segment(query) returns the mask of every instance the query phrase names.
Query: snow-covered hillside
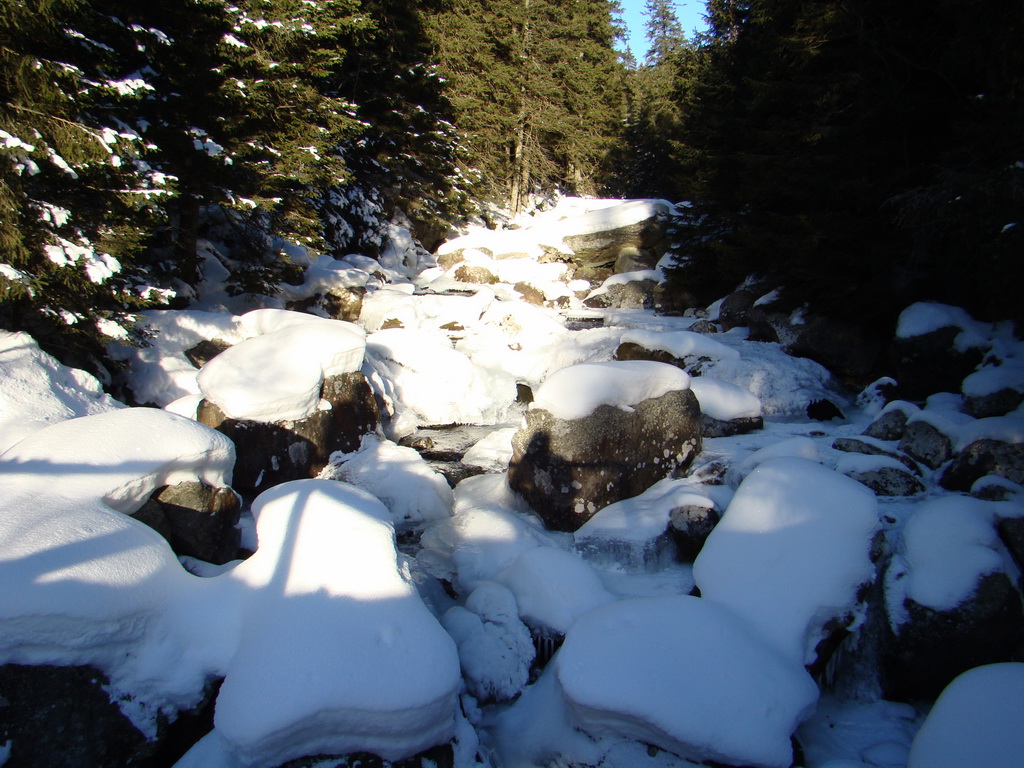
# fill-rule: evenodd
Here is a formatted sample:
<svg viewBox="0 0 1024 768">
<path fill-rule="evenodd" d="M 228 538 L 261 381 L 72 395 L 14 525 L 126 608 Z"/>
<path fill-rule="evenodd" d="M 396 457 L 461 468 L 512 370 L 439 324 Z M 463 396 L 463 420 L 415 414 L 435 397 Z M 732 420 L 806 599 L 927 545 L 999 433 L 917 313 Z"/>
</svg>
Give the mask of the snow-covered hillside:
<svg viewBox="0 0 1024 768">
<path fill-rule="evenodd" d="M 304 285 L 261 299 L 251 311 L 208 285 L 200 310 L 151 312 L 141 318 L 153 330 L 152 346 L 111 350 L 126 364 L 125 385 L 141 408 L 122 405 L 39 350 L 24 333 L 0 335 L 0 665 L 92 666 L 108 681 L 101 688 L 150 744 L 164 739 L 175 718 L 213 708 L 212 730 L 197 728 L 174 759 L 181 768 L 273 767 L 301 758 L 372 752 L 388 762 L 451 746 L 401 765 L 680 767 L 709 763 L 784 768 L 1016 766 L 1024 751 L 1024 617 L 1021 616 L 1024 348 L 1007 328 L 977 323 L 955 308 L 916 304 L 896 329 L 900 341 L 956 328 L 949 341 L 953 353 L 977 352 L 960 391 L 886 403 L 885 381 L 851 393 L 817 362 L 788 355 L 779 343 L 752 341 L 744 326 L 723 330 L 718 304 L 679 317 L 652 311 L 661 249 L 642 230 L 669 205 L 663 201 L 566 201 L 510 230 L 475 230 L 447 243 L 433 257 L 411 248 L 382 257 L 307 258 Z M 581 517 L 570 526 L 546 524 L 548 498 L 585 491 L 587 466 L 537 468 L 529 492 L 516 492 L 543 424 L 544 451 L 577 428 L 626 424 L 577 465 L 602 464 L 631 446 L 630 424 L 647 444 L 670 429 L 664 403 L 699 405 L 698 433 L 624 474 L 655 479 L 634 493 L 601 507 L 577 495 Z M 197 485 L 241 491 L 241 517 L 230 525 L 236 555 L 214 565 L 184 552 L 177 537 L 145 517 L 166 486 Z M 0 765 L 30 765 L 39 734 L 6 712 L 23 705 L 0 673 Z M 370 385 L 358 420 L 346 386 Z M 257 464 L 240 486 L 242 461 Z M 934 626 L 968 625 L 936 636 Z"/>
</svg>

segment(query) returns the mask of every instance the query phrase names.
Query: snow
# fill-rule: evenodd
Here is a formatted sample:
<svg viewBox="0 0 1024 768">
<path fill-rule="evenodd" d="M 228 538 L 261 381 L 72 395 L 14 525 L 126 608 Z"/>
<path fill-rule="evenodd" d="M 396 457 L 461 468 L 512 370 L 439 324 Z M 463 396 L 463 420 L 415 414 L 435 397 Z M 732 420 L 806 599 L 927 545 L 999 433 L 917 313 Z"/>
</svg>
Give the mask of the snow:
<svg viewBox="0 0 1024 768">
<path fill-rule="evenodd" d="M 86 374 L 60 366 L 24 334 L 0 334 L 0 616 L 0 663 L 94 664 L 109 677 L 111 698 L 147 736 L 157 736 L 157 715 L 189 710 L 222 678 L 214 729 L 179 762 L 187 768 L 250 768 L 331 753 L 371 751 L 393 760 L 454 739 L 456 767 L 514 768 L 553 764 L 621 768 L 690 768 L 692 760 L 748 765 L 789 766 L 794 728 L 808 768 L 937 766 L 1000 762 L 982 751 L 990 744 L 1018 756 L 1019 687 L 1005 667 L 951 705 L 940 703 L 910 751 L 928 702 L 898 704 L 877 698 L 868 644 L 857 645 L 862 587 L 875 576 L 869 548 L 881 522 L 893 560 L 885 578 L 889 617 L 898 631 L 906 597 L 943 610 L 962 601 L 987 572 L 1020 577 L 993 525 L 1024 514 L 1020 501 L 986 502 L 944 492 L 929 471 L 917 497 L 880 499 L 842 473 L 903 465 L 888 457 L 842 453 L 830 447 L 836 437 L 856 437 L 877 413 L 896 409 L 941 428 L 959 449 L 982 438 L 1024 441 L 1023 411 L 985 420 L 966 416 L 960 392 L 932 396 L 924 408 L 865 395 L 854 402 L 821 365 L 748 338 L 743 328 L 708 336 L 688 331 L 695 318 L 659 316 L 646 310 L 582 310 L 588 281 L 568 281 L 566 262 L 536 260 L 553 248 L 569 256 L 564 238 L 670 209 L 666 202 L 562 200 L 554 209 L 516 220 L 517 230 L 475 231 L 463 240 L 490 249 L 463 249 L 464 263 L 488 268 L 500 282 L 481 287 L 456 281 L 395 222 L 383 262 L 353 253 L 339 260 L 287 244 L 275 244 L 306 276 L 273 297 L 227 297 L 224 247 L 204 240 L 204 281 L 191 310 L 142 313 L 151 346 L 113 346 L 134 401 L 165 408 L 124 408 Z M 542 406 L 576 417 L 604 405 L 628 409 L 669 390 L 691 388 L 706 414 L 720 420 L 764 416 L 764 430 L 708 440 L 688 477 L 665 479 L 641 495 L 607 507 L 574 534 L 549 532 L 506 482 L 512 435 L 525 407 L 516 401 L 516 383 L 530 385 Z M 321 407 L 320 383 L 327 374 L 363 371 L 386 415 L 382 433 L 367 435 L 357 451 L 336 454 L 322 478 L 277 486 L 255 500 L 238 525 L 252 557 L 219 566 L 176 555 L 157 533 L 128 516 L 163 483 L 197 479 L 218 487 L 229 482 L 234 450 L 226 438 L 192 421 L 203 394 L 262 418 L 281 419 Z M 964 380 L 963 394 L 977 397 L 1018 385 L 1022 348 L 1011 327 L 975 323 L 960 310 L 924 304 L 905 313 L 902 330 L 911 336 L 954 322 L 962 344 L 992 348 L 984 368 Z M 391 441 L 436 423 L 470 423 L 479 439 L 462 462 L 488 471 L 451 488 L 416 452 Z M 682 505 L 726 510 L 695 565 L 671 562 L 670 512 Z M 329 291 L 366 290 L 359 322 L 348 324 L 275 308 Z M 804 670 L 825 630 L 837 622 L 855 631 L 826 670 L 823 699 Z M 671 365 L 610 362 L 625 340 L 670 353 L 702 373 L 692 379 Z M 205 339 L 234 345 L 199 372 L 184 353 Z M 806 406 L 824 398 L 838 404 L 847 418 L 825 424 L 808 421 Z M 538 288 L 553 307 L 528 305 L 511 286 L 523 280 Z M 552 639 L 564 633 L 567 641 L 543 670 Z M 0 761 L 17 758 L 16 740 L 0 744 Z M 1022 490 L 1005 480 L 987 478 L 976 484 Z M 859 438 L 894 453 L 896 444 Z"/>
<path fill-rule="evenodd" d="M 224 351 L 204 366 L 197 379 L 200 390 L 206 399 L 215 404 L 230 418 L 266 422 L 298 421 L 317 411 L 324 378 L 361 370 L 366 337 L 361 329 L 349 323 L 279 310 L 258 310 L 242 317 L 242 325 L 247 330 L 258 334 Z"/>
<path fill-rule="evenodd" d="M 783 768 L 792 764 L 791 734 L 812 709 L 819 691 L 802 666 L 772 652 L 730 609 L 705 599 L 682 596 L 623 600 L 591 611 L 574 623 L 554 663 L 573 724 L 595 735 L 614 734 L 650 743 L 691 760 Z"/>
<path fill-rule="evenodd" d="M 0 454 L 30 434 L 60 421 L 122 408 L 122 404 L 105 394 L 99 381 L 84 371 L 63 366 L 54 358 L 41 350 L 29 334 L 0 331 L 0 373 L 2 380 L 0 391 Z"/>
<path fill-rule="evenodd" d="M 842 621 L 856 609 L 858 587 L 873 580 L 875 569 L 869 557 L 872 539 L 879 526 L 875 495 L 855 481 L 805 458 L 785 457 L 763 462 L 744 480 L 694 563 L 693 574 L 703 599 L 723 605 L 750 624 L 758 636 L 799 665 L 812 663 L 824 624 L 833 617 Z"/>
<path fill-rule="evenodd" d="M 956 348 L 962 352 L 972 348 L 984 347 L 989 344 L 993 329 L 987 324 L 973 320 L 967 312 L 960 308 L 933 302 L 920 302 L 912 305 L 902 312 L 897 322 L 896 337 L 902 339 L 909 339 L 949 327 L 961 329 L 954 341 Z"/>
<path fill-rule="evenodd" d="M 557 418 L 565 420 L 576 420 L 588 416 L 601 405 L 610 405 L 627 411 L 645 400 L 658 398 L 672 391 L 687 390 L 690 385 L 690 376 L 673 365 L 649 361 L 618 361 L 614 362 L 585 363 L 561 369 L 550 376 L 534 394 L 534 401 L 530 407 L 547 411 Z"/>
<path fill-rule="evenodd" d="M 968 765 L 984 766 L 988 768 L 1013 768 L 1019 765 L 1024 749 L 1024 731 L 1020 728 L 1024 719 L 1024 663 L 1003 663 L 987 665 L 968 670 L 952 681 L 939 697 L 913 742 L 907 764 L 908 768 L 961 768 Z"/>
<path fill-rule="evenodd" d="M 762 416 L 762 407 L 759 399 L 738 385 L 703 376 L 691 378 L 690 387 L 697 398 L 702 412 L 712 418 L 723 421 L 745 418 L 756 418 Z"/>
<path fill-rule="evenodd" d="M 605 588 L 593 569 L 574 553 L 553 547 L 539 547 L 524 551 L 513 564 L 499 573 L 495 579 L 507 587 L 515 597 L 519 613 L 528 625 L 564 634 L 580 616 L 597 607 L 613 601 L 613 597 Z"/>
<path fill-rule="evenodd" d="M 704 357 L 719 360 L 737 360 L 741 357 L 739 351 L 715 340 L 708 335 L 687 331 L 657 332 L 646 330 L 631 330 L 621 336 L 621 343 L 632 343 L 653 351 L 663 351 L 679 359 Z"/>
<path fill-rule="evenodd" d="M 497 424 L 505 418 L 516 398 L 515 380 L 505 372 L 479 366 L 453 347 L 444 333 L 429 330 L 396 328 L 376 332 L 367 337 L 368 361 L 385 385 L 384 395 L 394 409 L 392 414 L 396 422 L 392 430 L 397 437 L 409 432 L 417 425 L 470 424 Z"/>
<path fill-rule="evenodd" d="M 996 367 L 984 367 L 966 377 L 962 383 L 962 391 L 965 396 L 977 398 L 987 396 L 1003 390 L 1024 391 L 1024 363 L 1015 360 L 1009 363 Z"/>
<path fill-rule="evenodd" d="M 397 445 L 372 433 L 363 436 L 359 450 L 349 453 L 336 453 L 331 456 L 330 465 L 321 473 L 321 477 L 348 482 L 368 492 L 385 504 L 394 525 L 399 528 L 421 525 L 429 521 L 450 517 L 454 501 L 453 493 L 442 475 L 432 470 L 414 449 Z"/>
<path fill-rule="evenodd" d="M 901 616 L 902 595 L 922 605 L 938 610 L 949 610 L 960 604 L 972 594 L 982 576 L 1001 570 L 1003 563 L 998 536 L 991 522 L 992 503 L 964 497 L 951 496 L 926 501 L 907 521 L 902 530 L 903 553 L 892 561 L 888 586 L 891 616 Z M 906 573 L 903 578 L 895 578 L 898 573 Z"/>
<path fill-rule="evenodd" d="M 273 766 L 304 755 L 337 754 L 368 750 L 395 761 L 451 738 L 454 732 L 453 714 L 460 677 L 454 642 L 431 615 L 398 565 L 393 531 L 386 510 L 376 498 L 345 484 L 326 480 L 304 480 L 281 485 L 263 493 L 253 505 L 261 544 L 256 553 L 229 574 L 258 592 L 258 610 L 249 610 L 243 619 L 241 641 L 229 665 L 217 701 L 215 727 L 248 765 Z"/>
</svg>

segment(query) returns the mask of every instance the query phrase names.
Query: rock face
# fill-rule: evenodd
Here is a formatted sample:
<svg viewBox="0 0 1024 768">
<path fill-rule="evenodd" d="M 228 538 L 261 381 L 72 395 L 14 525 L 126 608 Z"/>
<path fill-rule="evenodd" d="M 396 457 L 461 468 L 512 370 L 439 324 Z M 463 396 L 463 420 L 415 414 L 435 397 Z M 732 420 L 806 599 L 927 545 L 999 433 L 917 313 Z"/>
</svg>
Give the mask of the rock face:
<svg viewBox="0 0 1024 768">
<path fill-rule="evenodd" d="M 344 288 L 338 287 L 324 293 L 317 293 L 305 300 L 290 302 L 286 305 L 288 309 L 315 314 L 322 314 L 334 319 L 352 322 L 357 322 L 362 309 L 362 302 L 367 290 L 363 287 L 354 287 Z"/>
<path fill-rule="evenodd" d="M 679 390 L 641 402 L 630 412 L 608 405 L 601 405 L 587 417 L 563 421 L 542 408 L 527 411 L 525 425 L 513 437 L 513 456 L 509 469 L 509 483 L 541 517 L 550 529 L 573 532 L 601 509 L 611 503 L 637 495 L 676 470 L 688 465 L 701 449 L 700 410 L 695 396 L 688 390 Z"/>
<path fill-rule="evenodd" d="M 666 239 L 665 216 L 654 216 L 642 221 L 618 228 L 584 234 L 571 235 L 564 237 L 564 243 L 574 252 L 573 261 L 583 267 L 595 268 L 604 267 L 612 268 L 625 249 L 630 248 L 647 251 L 659 256 L 665 252 L 667 244 Z"/>
<path fill-rule="evenodd" d="M 352 451 L 358 448 L 360 437 L 375 428 L 380 422 L 379 411 L 370 386 L 360 371 L 328 377 L 324 381 L 320 397 L 331 405 L 302 420 L 271 423 L 230 419 L 214 403 L 204 400 L 199 406 L 197 417 L 201 423 L 219 430 L 234 441 L 237 453 L 233 484 L 239 490 L 250 491 L 262 490 L 283 482 L 314 476 L 324 467 L 333 451 Z"/>
<path fill-rule="evenodd" d="M 899 450 L 933 469 L 937 468 L 953 457 L 953 448 L 951 439 L 929 422 L 922 420 L 918 420 L 909 423 L 899 443 Z"/>
<path fill-rule="evenodd" d="M 584 305 L 590 308 L 646 309 L 654 308 L 654 291 L 658 283 L 652 279 L 640 279 L 608 286 L 606 290 L 591 296 L 583 301 Z"/>
<path fill-rule="evenodd" d="M 241 507 L 239 497 L 229 488 L 214 488 L 195 481 L 159 488 L 141 509 L 132 515 L 156 530 L 167 539 L 175 553 L 222 565 L 237 558 L 240 542 L 240 533 L 236 527 Z"/>
<path fill-rule="evenodd" d="M 982 578 L 975 592 L 964 602 L 952 610 L 936 610 L 907 599 L 904 604 L 907 620 L 883 642 L 883 656 L 881 662 L 881 680 L 885 698 L 899 700 L 936 697 L 956 676 L 970 668 L 985 664 L 1011 660 L 1024 638 L 1024 621 L 1020 595 L 1005 574 L 993 573 Z"/>
</svg>

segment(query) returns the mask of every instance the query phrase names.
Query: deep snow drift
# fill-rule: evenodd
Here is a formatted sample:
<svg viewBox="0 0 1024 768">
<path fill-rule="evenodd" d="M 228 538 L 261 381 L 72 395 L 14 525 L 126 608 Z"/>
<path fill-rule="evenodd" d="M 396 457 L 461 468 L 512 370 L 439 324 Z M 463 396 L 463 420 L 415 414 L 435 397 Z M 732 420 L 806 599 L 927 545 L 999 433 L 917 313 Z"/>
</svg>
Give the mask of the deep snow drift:
<svg viewBox="0 0 1024 768">
<path fill-rule="evenodd" d="M 805 668 L 837 626 L 856 635 L 865 622 L 863 592 L 876 578 L 877 535 L 884 534 L 892 551 L 887 594 L 897 620 L 904 596 L 937 609 L 955 605 L 989 572 L 1018 575 L 993 530 L 994 520 L 1024 515 L 1019 502 L 975 500 L 940 489 L 937 472 L 920 474 L 924 491 L 908 497 L 880 497 L 847 475 L 900 461 L 835 450 L 836 437 L 856 437 L 884 410 L 881 400 L 844 393 L 820 364 L 786 355 L 777 344 L 750 342 L 743 327 L 707 336 L 689 330 L 707 316 L 665 317 L 643 309 L 595 309 L 582 305 L 594 286 L 570 279 L 571 238 L 633 225 L 669 206 L 662 201 L 566 201 L 509 231 L 473 230 L 439 249 L 495 276 L 486 284 L 465 283 L 421 254 L 394 252 L 380 263 L 360 256 L 307 258 L 306 280 L 246 313 L 209 285 L 200 309 L 143 314 L 154 335 L 151 347 L 116 349 L 135 400 L 159 408 L 128 408 L 104 395 L 95 379 L 59 365 L 24 335 L 0 333 L 0 663 L 95 665 L 110 678 L 109 694 L 140 730 L 153 737 L 160 719 L 197 705 L 212 680 L 221 680 L 213 729 L 179 761 L 188 768 L 271 767 L 302 756 L 370 751 L 392 761 L 450 742 L 458 768 L 548 765 L 679 768 L 710 760 L 733 765 L 790 766 L 794 733 L 807 767 L 1009 765 L 1020 755 L 1021 665 L 984 666 L 961 675 L 931 709 L 885 701 L 864 665 L 835 663 L 828 679 L 812 679 Z M 628 411 L 644 399 L 691 387 L 704 413 L 720 421 L 764 417 L 763 430 L 709 439 L 689 471 L 603 509 L 574 534 L 548 532 L 505 481 L 513 434 L 527 406 L 573 420 L 609 404 Z M 380 432 L 366 435 L 357 450 L 335 455 L 320 478 L 282 484 L 249 501 L 241 524 L 255 555 L 220 567 L 183 566 L 163 537 L 130 516 L 160 486 L 194 478 L 214 487 L 229 486 L 235 448 L 224 436 L 189 419 L 203 396 L 236 418 L 283 422 L 331 406 L 319 397 L 324 377 L 362 370 L 385 415 Z M 983 366 L 963 383 L 966 397 L 1019 385 L 1020 346 L 1002 331 L 935 304 L 906 312 L 897 333 L 910 337 L 955 321 L 964 330 L 957 346 L 1000 345 L 1007 364 Z M 982 436 L 1024 443 L 1024 413 L 978 419 L 965 415 L 956 394 L 887 407 L 934 426 L 961 448 Z M 404 439 L 431 425 L 487 427 L 461 463 L 484 471 L 451 487 Z M 679 508 L 715 510 L 723 516 L 692 566 L 673 558 L 669 524 Z M 283 310 L 284 302 L 365 288 L 359 321 L 350 323 Z M 698 373 L 644 361 L 606 365 L 624 341 L 700 363 Z M 212 339 L 232 346 L 197 371 L 185 352 Z M 844 419 L 811 422 L 807 405 L 824 399 L 839 407 Z M 543 306 L 525 302 L 519 283 L 529 283 L 547 299 Z M 0 764 L 17 758 L 17 740 L 0 746 Z M 630 272 L 618 282 L 640 281 L 647 272 Z"/>
</svg>

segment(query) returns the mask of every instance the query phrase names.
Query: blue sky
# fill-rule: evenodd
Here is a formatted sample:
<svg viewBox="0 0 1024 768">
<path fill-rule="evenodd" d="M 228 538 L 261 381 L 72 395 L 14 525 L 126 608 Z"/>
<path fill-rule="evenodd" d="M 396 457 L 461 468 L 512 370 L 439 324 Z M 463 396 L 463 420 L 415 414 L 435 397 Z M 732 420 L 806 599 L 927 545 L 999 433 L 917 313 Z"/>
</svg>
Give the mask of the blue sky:
<svg viewBox="0 0 1024 768">
<path fill-rule="evenodd" d="M 624 13 L 624 20 L 630 31 L 630 47 L 637 59 L 642 62 L 647 51 L 647 42 L 645 36 L 645 23 L 644 10 L 647 0 L 620 0 Z M 693 37 L 695 29 L 703 30 L 705 25 L 702 17 L 706 10 L 706 6 L 704 0 L 678 0 L 674 3 L 677 16 L 688 37 Z"/>
</svg>

